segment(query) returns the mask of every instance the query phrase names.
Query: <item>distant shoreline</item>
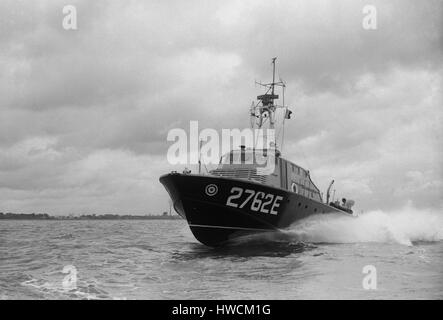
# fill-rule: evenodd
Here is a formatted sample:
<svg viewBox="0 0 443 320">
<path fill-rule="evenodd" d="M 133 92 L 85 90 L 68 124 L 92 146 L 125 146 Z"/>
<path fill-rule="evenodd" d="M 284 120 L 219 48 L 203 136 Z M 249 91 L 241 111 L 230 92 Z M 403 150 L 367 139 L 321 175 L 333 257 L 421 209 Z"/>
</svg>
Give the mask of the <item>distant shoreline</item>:
<svg viewBox="0 0 443 320">
<path fill-rule="evenodd" d="M 48 214 L 44 213 L 23 214 L 21 213 L 4 213 L 0 212 L 0 220 L 178 220 L 183 219 L 177 215 L 170 215 L 166 214 L 160 215 L 127 215 L 105 214 L 101 215 L 91 214 L 75 216 L 52 216 Z"/>
</svg>

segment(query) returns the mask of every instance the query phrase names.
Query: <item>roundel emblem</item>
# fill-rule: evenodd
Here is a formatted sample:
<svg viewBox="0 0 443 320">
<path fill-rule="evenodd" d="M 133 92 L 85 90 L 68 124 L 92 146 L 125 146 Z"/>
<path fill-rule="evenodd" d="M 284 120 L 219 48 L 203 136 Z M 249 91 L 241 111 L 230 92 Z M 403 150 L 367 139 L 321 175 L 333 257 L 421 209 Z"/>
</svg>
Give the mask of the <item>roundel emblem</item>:
<svg viewBox="0 0 443 320">
<path fill-rule="evenodd" d="M 209 196 L 214 196 L 218 191 L 218 187 L 214 184 L 210 184 L 208 185 L 207 185 L 205 189 L 205 193 Z"/>
</svg>

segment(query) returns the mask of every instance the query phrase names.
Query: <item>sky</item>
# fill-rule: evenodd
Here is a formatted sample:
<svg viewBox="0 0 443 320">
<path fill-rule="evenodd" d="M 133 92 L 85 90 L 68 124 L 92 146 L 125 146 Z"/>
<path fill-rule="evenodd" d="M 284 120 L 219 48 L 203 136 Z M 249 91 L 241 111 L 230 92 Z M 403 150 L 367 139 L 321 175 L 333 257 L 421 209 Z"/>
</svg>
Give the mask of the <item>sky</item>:
<svg viewBox="0 0 443 320">
<path fill-rule="evenodd" d="M 1 0 L 0 5 L 0 212 L 45 212 L 55 215 L 94 213 L 139 214 L 158 214 L 168 209 L 168 195 L 158 180 L 160 175 L 178 169 L 165 160 L 170 143 L 166 139 L 168 130 L 180 127 L 188 131 L 190 120 L 199 120 L 199 128 L 243 128 L 249 126 L 249 107 L 256 96 L 262 93 L 255 80 L 270 81 L 271 57 L 277 57 L 277 73 L 286 83 L 286 102 L 294 113 L 285 128 L 284 157 L 310 170 L 313 180 L 323 192 L 332 178 L 338 195 L 354 199 L 359 210 L 388 210 L 409 205 L 418 208 L 443 209 L 443 2 L 439 0 L 330 1 L 326 0 L 286 1 L 259 0 L 225 1 L 115 1 Z M 369 31 L 362 27 L 363 9 L 368 3 L 377 9 L 377 28 Z M 75 6 L 77 13 L 77 30 L 63 29 L 63 7 L 67 4 Z"/>
</svg>

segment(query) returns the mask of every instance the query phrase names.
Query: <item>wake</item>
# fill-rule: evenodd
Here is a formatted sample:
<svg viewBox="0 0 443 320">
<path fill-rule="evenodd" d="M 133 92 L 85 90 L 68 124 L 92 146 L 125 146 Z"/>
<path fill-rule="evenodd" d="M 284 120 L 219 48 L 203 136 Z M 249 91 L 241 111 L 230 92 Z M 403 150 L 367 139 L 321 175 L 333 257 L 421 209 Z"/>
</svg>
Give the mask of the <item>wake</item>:
<svg viewBox="0 0 443 320">
<path fill-rule="evenodd" d="M 438 241 L 443 240 L 443 215 L 441 212 L 426 210 L 421 210 L 409 207 L 397 211 L 387 212 L 378 210 L 361 214 L 355 217 L 333 214 L 314 215 L 295 223 L 284 232 L 297 241 L 315 243 L 352 243 L 365 242 L 396 243 L 411 246 L 413 242 L 420 241 Z"/>
</svg>

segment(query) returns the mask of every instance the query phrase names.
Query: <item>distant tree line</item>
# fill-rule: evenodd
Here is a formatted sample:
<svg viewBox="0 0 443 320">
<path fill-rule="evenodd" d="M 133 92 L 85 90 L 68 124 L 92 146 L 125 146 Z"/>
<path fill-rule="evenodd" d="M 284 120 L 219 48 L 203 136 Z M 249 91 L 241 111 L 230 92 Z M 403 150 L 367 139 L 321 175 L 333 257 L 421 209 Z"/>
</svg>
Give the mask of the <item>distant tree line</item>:
<svg viewBox="0 0 443 320">
<path fill-rule="evenodd" d="M 177 215 L 168 215 L 166 211 L 161 215 L 128 215 L 106 214 L 85 214 L 76 216 L 72 215 L 66 216 L 52 216 L 46 213 L 33 213 L 29 214 L 21 213 L 6 213 L 0 212 L 0 219 L 28 220 L 142 220 L 165 219 L 180 219 L 181 217 Z"/>
<path fill-rule="evenodd" d="M 54 217 L 52 217 L 46 213 L 33 213 L 29 214 L 19 213 L 9 213 L 11 212 L 6 213 L 0 212 L 0 219 L 50 219 Z"/>
</svg>

